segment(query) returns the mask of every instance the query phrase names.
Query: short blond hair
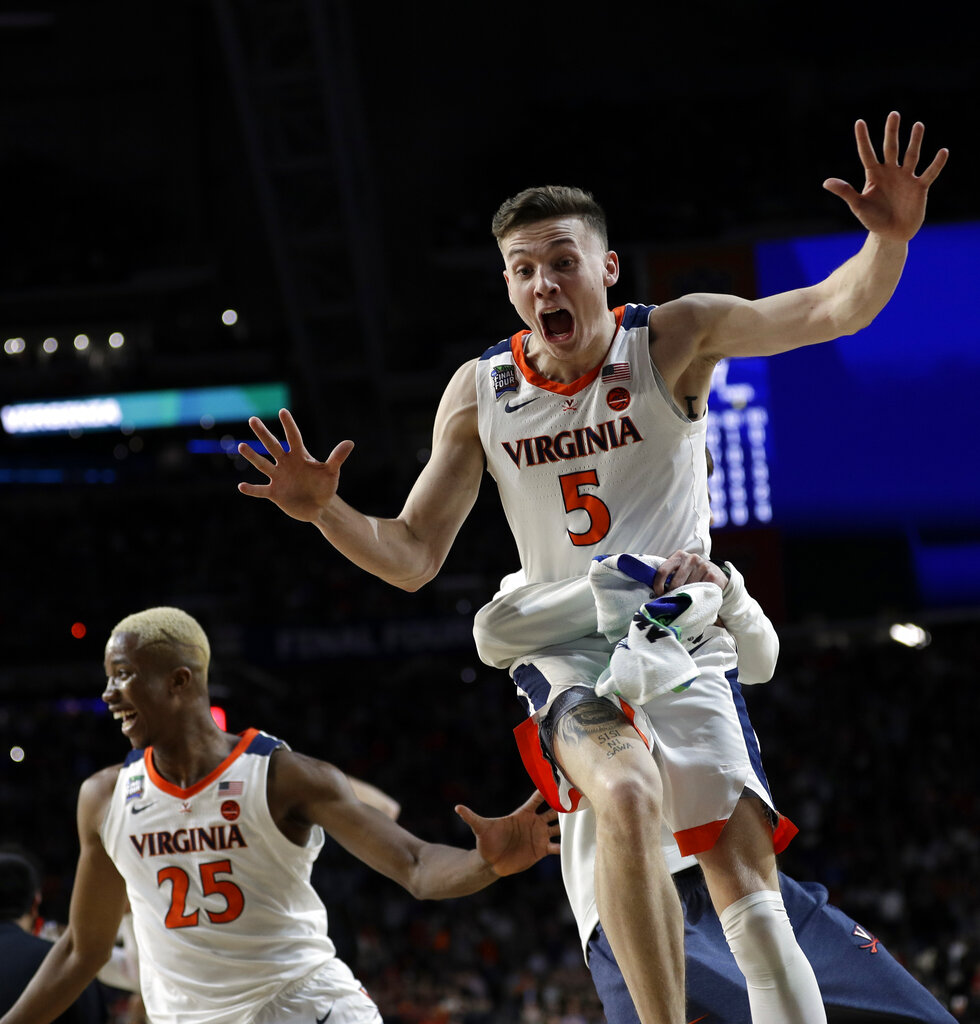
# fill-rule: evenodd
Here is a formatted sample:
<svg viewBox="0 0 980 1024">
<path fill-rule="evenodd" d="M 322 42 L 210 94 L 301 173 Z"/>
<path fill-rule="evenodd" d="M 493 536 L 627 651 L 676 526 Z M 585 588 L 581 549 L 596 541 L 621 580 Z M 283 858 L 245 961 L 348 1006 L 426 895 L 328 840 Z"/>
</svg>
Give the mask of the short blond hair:
<svg viewBox="0 0 980 1024">
<path fill-rule="evenodd" d="M 210 645 L 206 634 L 198 622 L 183 610 L 173 607 L 162 606 L 148 609 L 127 616 L 118 622 L 110 635 L 125 633 L 135 635 L 138 648 L 158 644 L 175 648 L 189 648 L 198 650 L 202 668 L 206 673 L 210 660 Z"/>
</svg>

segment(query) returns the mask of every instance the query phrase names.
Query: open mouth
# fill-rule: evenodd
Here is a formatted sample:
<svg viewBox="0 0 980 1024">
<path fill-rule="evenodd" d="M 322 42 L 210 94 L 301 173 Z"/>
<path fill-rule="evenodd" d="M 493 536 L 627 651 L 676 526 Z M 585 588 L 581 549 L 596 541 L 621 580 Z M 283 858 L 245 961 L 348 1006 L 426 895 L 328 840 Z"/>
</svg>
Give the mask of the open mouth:
<svg viewBox="0 0 980 1024">
<path fill-rule="evenodd" d="M 541 314 L 541 319 L 546 341 L 562 341 L 571 334 L 574 326 L 574 319 L 571 313 L 566 309 L 559 308 L 552 310 L 546 311 Z"/>
<path fill-rule="evenodd" d="M 121 721 L 121 729 L 124 734 L 130 730 L 137 716 L 136 712 L 131 710 L 118 710 L 113 712 L 113 718 L 118 721 Z"/>
</svg>

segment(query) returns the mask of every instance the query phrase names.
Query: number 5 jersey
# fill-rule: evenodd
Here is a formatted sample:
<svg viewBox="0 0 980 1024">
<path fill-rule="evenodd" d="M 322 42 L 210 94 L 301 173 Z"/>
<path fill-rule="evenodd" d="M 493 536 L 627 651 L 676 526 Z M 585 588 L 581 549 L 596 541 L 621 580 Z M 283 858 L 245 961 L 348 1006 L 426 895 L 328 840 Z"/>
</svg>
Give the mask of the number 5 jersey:
<svg viewBox="0 0 980 1024">
<path fill-rule="evenodd" d="M 597 368 L 566 385 L 546 379 L 526 364 L 523 348 L 531 332 L 524 330 L 486 351 L 476 365 L 479 431 L 490 472 L 497 482 L 504 511 L 517 544 L 526 582 L 548 582 L 587 572 L 592 557 L 613 552 L 641 552 L 666 556 L 681 548 L 707 556 L 710 544 L 705 455 L 706 416 L 693 422 L 677 407 L 651 361 L 648 316 L 653 307 L 629 304 L 614 310 L 617 326 L 610 348 Z"/>
</svg>

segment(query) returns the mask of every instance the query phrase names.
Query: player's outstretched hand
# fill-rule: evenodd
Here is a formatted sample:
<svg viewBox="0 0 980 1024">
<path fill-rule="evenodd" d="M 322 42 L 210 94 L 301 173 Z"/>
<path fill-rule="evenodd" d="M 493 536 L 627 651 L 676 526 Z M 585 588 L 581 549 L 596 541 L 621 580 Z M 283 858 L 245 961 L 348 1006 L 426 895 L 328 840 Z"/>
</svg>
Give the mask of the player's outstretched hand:
<svg viewBox="0 0 980 1024">
<path fill-rule="evenodd" d="M 271 460 L 261 455 L 246 443 L 239 444 L 238 451 L 245 459 L 268 478 L 267 484 L 238 483 L 238 491 L 247 495 L 271 500 L 288 515 L 300 521 L 313 522 L 337 493 L 340 468 L 354 447 L 351 440 L 344 440 L 335 447 L 326 461 L 321 462 L 312 457 L 304 446 L 301 434 L 290 412 L 283 408 L 278 415 L 284 431 L 287 447 L 283 446 L 259 418 L 251 416 L 249 424 L 258 439 L 270 454 Z"/>
<path fill-rule="evenodd" d="M 893 110 L 886 119 L 883 146 L 883 158 L 879 163 L 864 120 L 856 121 L 855 132 L 858 150 L 866 175 L 863 191 L 859 193 L 847 182 L 836 178 L 827 179 L 822 186 L 844 200 L 864 227 L 888 240 L 906 242 L 914 236 L 923 222 L 928 191 L 947 161 L 949 150 L 941 149 L 920 176 L 915 173 L 920 156 L 924 127 L 920 121 L 913 125 L 904 158 L 900 160 L 899 130 L 900 115 Z"/>
<path fill-rule="evenodd" d="M 665 559 L 656 572 L 653 585 L 653 592 L 658 597 L 687 584 L 698 582 L 709 582 L 714 583 L 724 590 L 729 580 L 722 569 L 707 559 L 681 549 Z"/>
<path fill-rule="evenodd" d="M 547 804 L 536 789 L 531 797 L 512 813 L 500 818 L 484 818 L 463 805 L 456 805 L 455 810 L 471 829 L 476 837 L 478 852 L 498 876 L 505 876 L 525 870 L 548 854 L 560 853 L 558 815 Z"/>
</svg>

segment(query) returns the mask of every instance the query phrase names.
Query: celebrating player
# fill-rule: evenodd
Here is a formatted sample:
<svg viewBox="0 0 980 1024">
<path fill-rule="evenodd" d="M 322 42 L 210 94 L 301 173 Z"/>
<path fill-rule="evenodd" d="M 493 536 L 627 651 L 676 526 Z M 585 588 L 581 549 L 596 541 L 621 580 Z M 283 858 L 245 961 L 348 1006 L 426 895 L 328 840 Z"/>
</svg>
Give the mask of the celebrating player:
<svg viewBox="0 0 980 1024">
<path fill-rule="evenodd" d="M 77 805 L 81 851 L 67 928 L 2 1024 L 46 1024 L 66 1009 L 109 958 L 127 897 L 131 905 L 140 964 L 140 989 L 149 1018 L 156 1022 L 218 1024 L 307 1022 L 316 1019 L 347 1024 L 381 1021 L 377 1008 L 336 952 L 326 932 L 326 912 L 308 880 L 325 831 L 366 864 L 398 882 L 419 899 L 452 898 L 477 891 L 557 850 L 555 816 L 538 814 L 538 794 L 507 817 L 487 820 L 462 805 L 455 808 L 477 837 L 471 851 L 421 841 L 373 807 L 357 800 L 345 775 L 332 765 L 291 752 L 281 741 L 252 728 L 238 737 L 220 731 L 210 714 L 207 685 L 210 645 L 198 622 L 178 608 L 154 608 L 126 617 L 115 627 L 106 648 L 104 700 L 134 748 L 124 763 L 98 772 L 83 784 Z"/>
<path fill-rule="evenodd" d="M 827 889 L 816 883 L 801 883 L 781 872 L 778 876 L 780 893 L 796 940 L 813 968 L 829 1019 L 834 1024 L 898 1020 L 928 1024 L 954 1024 L 950 1013 L 890 955 L 881 942 L 828 900 Z M 690 553 L 678 552 L 671 560 L 669 592 L 681 593 L 692 584 L 711 580 L 724 591 L 719 621 L 701 631 L 691 655 L 699 671 L 694 691 L 652 700 L 648 718 L 640 708 L 634 711 L 643 728 L 653 731 L 669 759 L 672 739 L 683 749 L 689 742 L 698 703 L 686 709 L 691 696 L 723 705 L 746 684 L 768 683 L 775 670 L 779 644 L 775 630 L 731 563 L 726 563 L 727 578 L 718 566 Z M 684 910 L 687 1018 L 727 1024 L 749 1024 L 753 1019 L 751 981 L 741 972 L 726 940 L 725 918 L 716 910 L 695 856 L 682 854 L 675 837 L 665 830 L 662 849 Z M 474 633 L 482 659 L 499 668 L 536 660 L 526 652 L 528 641 L 567 643 L 574 628 L 594 634 L 599 629 L 593 592 L 586 577 L 517 587 L 500 594 L 477 614 Z M 596 822 L 592 809 L 584 803 L 562 819 L 562 869 L 585 955 L 608 1020 L 617 1024 L 636 1024 L 638 1016 L 598 915 L 595 890 Z M 553 766 L 530 766 L 535 777 L 554 773 Z M 595 663 L 596 682 L 605 666 L 601 658 Z M 554 783 L 545 776 L 540 783 L 545 791 Z M 695 733 L 701 743 L 708 737 L 702 728 Z"/>
<path fill-rule="evenodd" d="M 869 233 L 861 251 L 815 286 L 751 301 L 727 295 L 691 294 L 657 307 L 631 305 L 609 310 L 605 293 L 619 277 L 619 256 L 608 248 L 603 212 L 587 193 L 563 187 L 530 188 L 504 203 L 493 220 L 509 297 L 527 328 L 464 365 L 452 376 L 436 415 L 431 456 L 396 519 L 379 519 L 357 512 L 337 496 L 340 469 L 354 445 L 343 440 L 323 463 L 311 457 L 288 410 L 280 414 L 288 452 L 257 418 L 249 422 L 273 458 L 269 461 L 244 444 L 240 453 L 269 478 L 267 484 L 240 483 L 242 493 L 270 499 L 293 518 L 314 523 L 326 539 L 357 565 L 409 591 L 434 578 L 474 501 L 485 464 L 495 479 L 520 554 L 523 579 L 532 584 L 585 574 L 598 553 L 709 552 L 704 445 L 708 394 L 713 367 L 721 358 L 771 354 L 857 332 L 882 310 L 900 279 L 909 241 L 923 222 L 928 189 L 947 161 L 945 149 L 918 175 L 923 126 L 915 123 L 902 157 L 897 112 L 886 120 L 882 160 L 877 158 L 864 121 L 855 126 L 866 181 L 861 193 L 837 178 L 823 186 L 843 199 Z M 678 1022 L 684 1017 L 683 940 L 680 907 L 659 847 L 665 797 L 677 789 L 619 707 L 595 695 L 593 666 L 574 648 L 526 664 L 518 679 L 538 719 L 550 713 L 548 743 L 564 774 L 587 799 L 596 816 L 595 892 L 600 919 L 642 1022 Z M 775 866 L 772 804 L 749 779 L 747 766 L 760 776 L 750 745 L 741 744 L 736 771 L 698 802 L 673 801 L 687 816 L 669 823 L 698 856 L 739 966 L 749 979 L 755 1023 L 824 1021 L 818 988 L 785 920 Z M 721 752 L 738 744 L 730 722 L 737 709 L 730 696 L 724 714 L 728 738 L 696 770 L 718 776 Z M 671 566 L 660 569 L 654 589 L 661 593 Z"/>
</svg>

